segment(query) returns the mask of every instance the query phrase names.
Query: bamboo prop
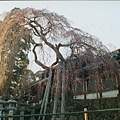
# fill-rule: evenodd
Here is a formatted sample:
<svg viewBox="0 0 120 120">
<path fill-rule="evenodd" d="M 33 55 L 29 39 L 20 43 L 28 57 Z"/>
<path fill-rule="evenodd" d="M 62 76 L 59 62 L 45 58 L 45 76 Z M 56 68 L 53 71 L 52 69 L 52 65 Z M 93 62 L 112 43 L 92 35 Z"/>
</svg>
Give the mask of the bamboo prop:
<svg viewBox="0 0 120 120">
<path fill-rule="evenodd" d="M 48 99 L 50 91 L 51 84 L 52 74 L 52 70 L 50 70 L 50 72 L 48 82 L 48 88 L 46 94 L 45 105 L 43 114 L 46 114 L 47 105 L 48 103 Z M 45 120 L 45 116 L 44 115 L 42 120 Z"/>
<path fill-rule="evenodd" d="M 41 109 L 40 110 L 40 114 L 42 114 L 44 106 L 46 95 L 48 87 L 48 82 L 47 84 L 44 95 L 42 102 Z M 39 120 L 41 119 L 41 116 L 39 116 L 38 119 Z"/>
<path fill-rule="evenodd" d="M 46 113 L 46 111 L 48 100 L 50 90 L 51 80 L 52 76 L 52 72 L 50 72 L 47 84 L 44 95 L 41 107 L 40 112 L 41 115 L 43 111 L 44 108 L 44 114 Z M 41 118 L 41 116 L 39 116 L 38 120 L 42 119 Z M 43 118 L 43 120 L 45 119 L 45 116 Z"/>
</svg>

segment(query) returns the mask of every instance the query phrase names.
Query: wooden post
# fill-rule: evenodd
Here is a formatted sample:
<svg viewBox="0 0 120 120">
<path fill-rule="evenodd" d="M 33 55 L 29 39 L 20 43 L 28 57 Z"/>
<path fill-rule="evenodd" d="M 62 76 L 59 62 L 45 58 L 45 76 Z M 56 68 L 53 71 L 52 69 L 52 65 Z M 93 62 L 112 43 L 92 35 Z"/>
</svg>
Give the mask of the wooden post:
<svg viewBox="0 0 120 120">
<path fill-rule="evenodd" d="M 117 83 L 118 91 L 118 96 L 120 96 L 120 78 L 118 74 L 116 78 L 117 80 L 116 79 Z"/>
<path fill-rule="evenodd" d="M 84 116 L 85 120 L 88 120 L 88 114 L 85 112 L 87 112 L 87 108 L 84 108 Z"/>
<path fill-rule="evenodd" d="M 81 78 L 83 79 L 83 87 L 84 87 L 83 91 L 84 95 L 84 99 L 86 100 L 86 82 L 85 78 Z"/>
</svg>

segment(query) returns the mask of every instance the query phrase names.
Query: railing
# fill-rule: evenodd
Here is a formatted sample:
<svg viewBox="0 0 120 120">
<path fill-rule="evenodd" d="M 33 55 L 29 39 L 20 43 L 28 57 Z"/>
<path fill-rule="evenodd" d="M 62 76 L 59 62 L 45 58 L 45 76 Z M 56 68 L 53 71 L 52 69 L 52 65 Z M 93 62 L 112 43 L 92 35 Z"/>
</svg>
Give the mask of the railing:
<svg viewBox="0 0 120 120">
<path fill-rule="evenodd" d="M 28 117 L 42 116 L 47 116 L 60 115 L 76 115 L 83 114 L 84 116 L 84 120 L 89 120 L 88 115 L 88 114 L 92 113 L 103 112 L 118 111 L 120 111 L 120 108 L 114 108 L 110 109 L 106 109 L 94 110 L 88 110 L 84 109 L 84 111 L 72 112 L 59 113 L 53 114 L 54 113 L 40 114 L 33 114 L 19 115 L 8 115 L 2 116 L 4 115 L 0 116 L 0 118 L 8 118 L 21 117 L 26 117 L 30 116 Z M 85 117 L 86 116 L 88 117 Z"/>
</svg>

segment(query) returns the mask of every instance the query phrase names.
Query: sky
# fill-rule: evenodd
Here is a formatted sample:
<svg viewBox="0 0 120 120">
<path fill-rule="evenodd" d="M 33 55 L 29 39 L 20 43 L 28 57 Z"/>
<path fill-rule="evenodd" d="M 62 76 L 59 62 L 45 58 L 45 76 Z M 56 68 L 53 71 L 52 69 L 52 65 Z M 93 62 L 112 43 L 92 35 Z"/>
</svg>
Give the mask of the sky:
<svg viewBox="0 0 120 120">
<path fill-rule="evenodd" d="M 79 28 L 84 31 L 99 38 L 101 42 L 105 45 L 112 51 L 120 48 L 120 1 L 0 1 L 0 14 L 2 14 L 4 12 L 8 12 L 15 7 L 23 8 L 28 7 L 32 7 L 38 9 L 43 9 L 45 8 L 53 12 L 55 12 L 66 17 L 71 23 L 73 26 Z"/>
</svg>

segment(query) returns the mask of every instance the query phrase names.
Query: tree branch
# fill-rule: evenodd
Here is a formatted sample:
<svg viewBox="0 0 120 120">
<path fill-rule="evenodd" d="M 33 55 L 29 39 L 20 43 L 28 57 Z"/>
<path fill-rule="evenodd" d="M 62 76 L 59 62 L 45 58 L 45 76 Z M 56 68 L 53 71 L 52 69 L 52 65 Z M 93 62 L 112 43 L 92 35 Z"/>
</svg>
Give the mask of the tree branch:
<svg viewBox="0 0 120 120">
<path fill-rule="evenodd" d="M 45 37 L 42 35 L 40 37 L 45 43 L 47 45 L 52 49 L 53 49 L 53 50 L 56 54 L 58 59 L 61 59 L 59 60 L 64 61 L 65 60 L 62 55 L 59 51 L 59 48 L 55 47 L 54 45 L 47 41 Z"/>
<path fill-rule="evenodd" d="M 34 29 L 34 33 L 36 36 L 40 36 L 40 34 L 35 26 L 31 24 L 31 22 L 28 24 Z M 35 33 L 36 31 L 36 35 Z"/>
<path fill-rule="evenodd" d="M 37 64 L 43 68 L 44 69 L 48 71 L 49 69 L 49 67 L 45 66 L 42 62 L 38 61 L 36 51 L 35 50 L 37 46 L 38 48 L 39 44 L 35 44 L 34 49 L 33 47 L 33 51 L 35 59 L 36 64 Z"/>
<path fill-rule="evenodd" d="M 59 60 L 57 56 L 56 57 L 56 61 L 50 66 L 52 67 L 57 64 Z"/>
</svg>

